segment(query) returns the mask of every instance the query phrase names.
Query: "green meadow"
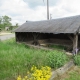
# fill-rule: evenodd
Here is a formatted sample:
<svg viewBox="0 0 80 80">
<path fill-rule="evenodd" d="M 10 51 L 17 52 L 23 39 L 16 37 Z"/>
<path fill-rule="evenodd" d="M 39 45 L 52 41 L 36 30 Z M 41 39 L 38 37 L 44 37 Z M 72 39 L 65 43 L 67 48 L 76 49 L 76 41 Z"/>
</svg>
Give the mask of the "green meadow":
<svg viewBox="0 0 80 80">
<path fill-rule="evenodd" d="M 69 59 L 67 55 L 66 56 L 65 52 L 55 50 L 51 51 L 48 51 L 39 49 L 35 49 L 31 48 L 28 46 L 22 43 L 17 43 L 16 44 L 15 39 L 9 39 L 11 40 L 1 41 L 0 42 L 0 80 L 16 80 L 17 76 L 20 75 L 24 76 L 27 72 L 28 71 L 30 70 L 33 65 L 34 65 L 39 68 L 42 66 L 48 66 L 52 68 L 53 69 L 59 68 L 60 67 L 64 65 Z"/>
</svg>

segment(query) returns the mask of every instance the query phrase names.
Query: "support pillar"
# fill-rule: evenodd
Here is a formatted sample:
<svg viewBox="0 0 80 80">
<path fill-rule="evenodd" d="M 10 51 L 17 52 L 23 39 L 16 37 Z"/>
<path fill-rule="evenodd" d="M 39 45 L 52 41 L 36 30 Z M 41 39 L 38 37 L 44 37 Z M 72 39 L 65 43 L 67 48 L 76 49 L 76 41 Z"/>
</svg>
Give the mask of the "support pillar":
<svg viewBox="0 0 80 80">
<path fill-rule="evenodd" d="M 73 51 L 76 55 L 78 48 L 78 34 L 76 34 L 78 33 L 74 34 L 73 46 Z"/>
<path fill-rule="evenodd" d="M 18 38 L 17 34 L 19 33 L 15 32 L 15 38 L 16 42 L 18 42 Z"/>
<path fill-rule="evenodd" d="M 40 45 L 37 39 L 37 37 L 40 35 L 38 33 L 34 33 L 32 34 L 33 36 L 33 43 L 32 44 L 36 45 Z"/>
</svg>

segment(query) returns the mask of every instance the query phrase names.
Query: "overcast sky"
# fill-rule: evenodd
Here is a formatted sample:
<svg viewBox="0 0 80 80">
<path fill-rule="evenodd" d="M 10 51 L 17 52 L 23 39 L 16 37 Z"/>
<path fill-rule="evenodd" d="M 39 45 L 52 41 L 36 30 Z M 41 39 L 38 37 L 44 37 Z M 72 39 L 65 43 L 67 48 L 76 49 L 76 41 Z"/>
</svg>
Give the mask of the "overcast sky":
<svg viewBox="0 0 80 80">
<path fill-rule="evenodd" d="M 46 8 L 46 2 L 47 0 L 0 0 L 0 16 L 8 15 L 8 16 L 12 18 L 12 22 L 13 24 L 17 23 L 21 24 L 25 22 L 26 21 L 34 21 L 45 20 L 47 19 L 46 14 L 47 16 L 46 11 L 47 13 Z M 51 15 L 52 13 L 52 19 L 64 17 L 78 15 L 80 15 L 80 0 L 49 0 L 49 10 Z M 42 2 L 44 1 L 44 3 Z"/>
</svg>

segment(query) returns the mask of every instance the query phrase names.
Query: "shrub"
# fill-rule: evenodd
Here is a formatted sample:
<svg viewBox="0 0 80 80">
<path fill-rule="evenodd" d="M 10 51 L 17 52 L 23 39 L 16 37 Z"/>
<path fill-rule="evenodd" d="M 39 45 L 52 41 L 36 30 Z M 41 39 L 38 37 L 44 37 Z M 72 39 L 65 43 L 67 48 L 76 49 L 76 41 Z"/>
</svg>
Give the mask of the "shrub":
<svg viewBox="0 0 80 80">
<path fill-rule="evenodd" d="M 49 53 L 47 61 L 48 61 L 48 66 L 52 67 L 53 68 L 57 68 L 62 66 L 68 61 L 68 57 L 67 56 L 64 52 L 58 51 L 54 50 L 56 51 L 52 51 Z"/>
<path fill-rule="evenodd" d="M 79 66 L 80 66 L 80 55 L 76 55 L 75 57 L 74 55 L 74 63 Z"/>
<path fill-rule="evenodd" d="M 45 67 L 41 67 L 41 69 L 38 69 L 38 68 L 34 66 L 31 68 L 31 72 L 28 72 L 26 77 L 25 75 L 23 78 L 19 75 L 17 78 L 17 80 L 49 80 L 51 76 L 51 68 L 47 66 Z"/>
</svg>

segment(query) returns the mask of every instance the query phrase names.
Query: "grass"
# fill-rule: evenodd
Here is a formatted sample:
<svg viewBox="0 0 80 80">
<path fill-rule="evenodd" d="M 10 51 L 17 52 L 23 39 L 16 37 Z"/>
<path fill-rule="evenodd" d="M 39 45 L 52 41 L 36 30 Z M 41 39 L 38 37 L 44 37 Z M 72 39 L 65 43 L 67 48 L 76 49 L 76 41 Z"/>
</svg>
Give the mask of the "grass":
<svg viewBox="0 0 80 80">
<path fill-rule="evenodd" d="M 30 48 L 27 46 L 23 44 L 20 44 L 16 43 L 14 39 L 10 39 L 10 40 L 3 41 L 3 43 L 1 40 L 0 45 L 0 80 L 15 80 L 16 78 L 19 74 L 24 76 L 29 69 L 30 71 L 30 68 L 34 65 L 38 67 L 39 68 L 42 66 L 49 66 L 53 68 L 57 68 L 62 66 L 67 62 L 68 58 L 64 52 L 58 51 L 54 50 L 56 51 L 48 51 Z"/>
<path fill-rule="evenodd" d="M 68 75 L 70 75 L 70 77 L 65 79 L 66 80 L 80 80 L 80 73 L 78 72 L 72 72 Z"/>
<path fill-rule="evenodd" d="M 59 76 L 53 80 L 80 80 L 80 67 L 79 66 L 75 66 L 70 69 L 64 74 L 60 76 Z"/>
<path fill-rule="evenodd" d="M 76 54 L 74 57 L 73 57 L 75 65 L 76 65 L 80 66 L 80 51 L 77 56 Z"/>
<path fill-rule="evenodd" d="M 70 72 L 68 77 L 65 79 L 63 80 L 80 80 L 80 67 L 76 67 L 76 69 Z"/>
</svg>

